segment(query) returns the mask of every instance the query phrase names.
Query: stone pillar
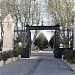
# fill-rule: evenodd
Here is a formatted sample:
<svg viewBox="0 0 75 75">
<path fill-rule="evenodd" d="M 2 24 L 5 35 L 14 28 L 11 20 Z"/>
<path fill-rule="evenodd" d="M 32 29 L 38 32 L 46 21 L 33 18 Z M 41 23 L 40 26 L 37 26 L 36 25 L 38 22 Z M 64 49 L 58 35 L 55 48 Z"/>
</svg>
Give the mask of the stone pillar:
<svg viewBox="0 0 75 75">
<path fill-rule="evenodd" d="M 73 27 L 72 25 L 73 31 L 73 48 L 75 51 L 75 16 L 73 19 Z"/>
<path fill-rule="evenodd" d="M 75 5 L 73 7 L 72 12 L 74 13 L 73 22 L 73 28 L 72 26 L 73 30 L 73 48 L 75 51 Z M 75 0 L 74 1 L 74 3 L 75 4 Z"/>
<path fill-rule="evenodd" d="M 4 20 L 4 30 L 3 43 L 3 47 L 2 51 L 4 51 L 13 50 L 14 42 L 13 40 L 14 36 L 14 23 L 13 19 L 12 19 L 10 14 L 8 14 L 6 18 Z"/>
<path fill-rule="evenodd" d="M 75 27 L 74 25 L 73 32 L 73 49 L 75 49 Z M 74 24 L 75 26 L 75 21 Z"/>
</svg>

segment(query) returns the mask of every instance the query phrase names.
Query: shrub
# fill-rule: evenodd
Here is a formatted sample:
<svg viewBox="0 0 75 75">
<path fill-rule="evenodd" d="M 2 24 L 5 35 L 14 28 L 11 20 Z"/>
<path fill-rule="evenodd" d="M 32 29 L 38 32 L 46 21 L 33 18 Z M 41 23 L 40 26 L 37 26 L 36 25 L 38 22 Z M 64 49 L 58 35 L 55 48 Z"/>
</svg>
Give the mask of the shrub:
<svg viewBox="0 0 75 75">
<path fill-rule="evenodd" d="M 2 59 L 2 53 L 0 53 L 0 62 Z"/>
<path fill-rule="evenodd" d="M 75 51 L 73 50 L 65 50 L 63 54 L 64 55 L 64 59 L 65 59 L 70 63 L 75 63 Z"/>
<path fill-rule="evenodd" d="M 49 44 L 47 39 L 43 33 L 39 33 L 41 34 L 35 39 L 34 44 L 36 46 L 41 50 L 42 50 L 49 47 Z"/>
<path fill-rule="evenodd" d="M 19 55 L 19 51 L 18 50 L 14 50 L 12 51 L 11 51 L 0 53 L 0 60 L 6 61 L 7 59 L 13 57 L 17 57 Z"/>
<path fill-rule="evenodd" d="M 23 47 L 19 47 L 19 44 L 17 43 L 15 43 L 15 49 L 17 52 L 19 56 L 21 53 L 21 48 Z"/>
<path fill-rule="evenodd" d="M 12 53 L 13 51 L 13 57 L 17 57 L 19 55 L 17 50 L 13 50 Z"/>
<path fill-rule="evenodd" d="M 8 58 L 9 58 L 13 57 L 13 55 L 12 51 L 8 51 L 7 54 L 8 54 Z"/>
<path fill-rule="evenodd" d="M 21 48 L 20 47 L 16 47 L 15 50 L 12 51 L 13 57 L 16 57 L 21 54 Z"/>
<path fill-rule="evenodd" d="M 9 58 L 9 56 L 8 52 L 4 52 L 3 54 L 2 52 L 2 60 L 5 61 Z"/>
</svg>

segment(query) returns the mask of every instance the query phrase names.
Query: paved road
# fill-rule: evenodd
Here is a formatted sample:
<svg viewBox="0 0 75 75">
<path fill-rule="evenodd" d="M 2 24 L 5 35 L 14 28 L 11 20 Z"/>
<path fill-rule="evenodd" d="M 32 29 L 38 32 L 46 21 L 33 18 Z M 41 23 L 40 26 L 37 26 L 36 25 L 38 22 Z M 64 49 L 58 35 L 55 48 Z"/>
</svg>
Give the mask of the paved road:
<svg viewBox="0 0 75 75">
<path fill-rule="evenodd" d="M 5 66 L 0 68 L 0 75 L 75 75 L 75 72 L 74 72 L 60 59 L 55 59 L 53 56 L 53 55 L 52 51 L 41 51 L 37 52 L 32 52 L 32 56 L 28 59 L 21 59 L 11 64 L 5 65 Z"/>
</svg>

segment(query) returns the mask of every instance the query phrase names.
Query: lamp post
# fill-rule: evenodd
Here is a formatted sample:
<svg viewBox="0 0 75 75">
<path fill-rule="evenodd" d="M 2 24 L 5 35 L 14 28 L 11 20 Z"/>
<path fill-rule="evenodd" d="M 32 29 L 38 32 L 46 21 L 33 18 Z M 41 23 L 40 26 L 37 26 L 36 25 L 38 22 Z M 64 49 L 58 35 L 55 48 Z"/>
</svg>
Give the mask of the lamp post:
<svg viewBox="0 0 75 75">
<path fill-rule="evenodd" d="M 67 37 L 67 22 L 65 28 L 65 29 L 64 33 L 65 31 L 65 37 Z"/>
<path fill-rule="evenodd" d="M 60 28 L 59 27 L 61 34 L 63 34 L 63 27 L 61 25 Z M 63 44 L 64 43 L 60 42 L 60 48 L 63 48 Z M 60 34 L 60 36 L 61 36 L 61 35 Z"/>
<path fill-rule="evenodd" d="M 63 27 L 61 26 L 59 28 L 61 32 L 63 29 Z"/>
</svg>

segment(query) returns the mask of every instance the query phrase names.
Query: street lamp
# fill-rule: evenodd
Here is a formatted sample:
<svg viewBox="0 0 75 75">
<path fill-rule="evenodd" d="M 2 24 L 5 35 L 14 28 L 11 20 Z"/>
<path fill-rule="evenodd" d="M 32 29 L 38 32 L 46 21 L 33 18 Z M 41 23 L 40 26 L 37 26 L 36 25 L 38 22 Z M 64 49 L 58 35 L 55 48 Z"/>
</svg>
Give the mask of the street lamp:
<svg viewBox="0 0 75 75">
<path fill-rule="evenodd" d="M 63 26 L 61 26 L 59 27 L 60 31 L 60 36 L 62 40 L 61 34 L 63 34 Z M 64 43 L 60 42 L 59 48 L 63 48 L 63 44 Z"/>
<path fill-rule="evenodd" d="M 61 25 L 59 28 L 62 32 L 63 28 Z"/>
<path fill-rule="evenodd" d="M 67 24 L 66 22 L 65 30 L 64 30 L 66 38 L 67 36 Z"/>
<path fill-rule="evenodd" d="M 59 29 L 60 29 L 60 33 L 63 34 L 63 26 L 60 26 Z"/>
</svg>

